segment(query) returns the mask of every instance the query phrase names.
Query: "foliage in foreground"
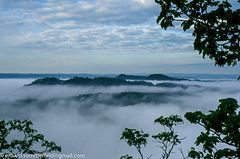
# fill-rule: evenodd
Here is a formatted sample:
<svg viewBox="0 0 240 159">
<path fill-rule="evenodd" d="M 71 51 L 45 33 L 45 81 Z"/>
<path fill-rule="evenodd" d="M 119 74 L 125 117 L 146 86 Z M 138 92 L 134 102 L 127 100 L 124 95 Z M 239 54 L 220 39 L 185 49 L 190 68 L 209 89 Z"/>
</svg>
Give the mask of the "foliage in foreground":
<svg viewBox="0 0 240 159">
<path fill-rule="evenodd" d="M 232 98 L 228 98 L 224 99 L 219 99 L 220 104 L 216 110 L 209 111 L 209 113 L 205 115 L 202 111 L 190 112 L 186 113 L 185 117 L 190 123 L 198 125 L 204 128 L 204 130 L 196 139 L 194 148 L 193 146 L 186 157 L 180 148 L 179 149 L 183 159 L 189 158 L 198 159 L 204 158 L 205 159 L 236 158 L 240 158 L 240 110 L 239 112 L 240 105 L 238 105 L 237 100 Z M 161 159 L 170 159 L 173 152 L 179 145 L 184 138 L 180 138 L 174 128 L 180 124 L 183 124 L 183 120 L 179 116 L 175 115 L 170 115 L 172 116 L 166 117 L 162 116 L 155 120 L 155 123 L 162 125 L 164 127 L 164 131 L 156 135 L 151 136 L 158 144 L 161 150 Z M 142 152 L 142 147 L 146 146 L 150 135 L 141 131 L 133 129 L 126 128 L 122 134 L 121 140 L 122 138 L 127 142 L 129 146 L 134 146 L 137 150 L 140 155 L 140 159 L 144 159 L 144 156 Z M 121 157 L 121 159 L 133 159 L 133 156 L 126 155 Z M 147 159 L 151 158 L 151 154 Z"/>
<path fill-rule="evenodd" d="M 185 114 L 185 118 L 192 123 L 202 126 L 206 130 L 200 134 L 197 138 L 195 144 L 197 145 L 195 146 L 202 145 L 202 151 L 196 151 L 193 147 L 189 154 L 190 157 L 199 159 L 202 158 L 240 158 L 240 113 L 239 109 L 240 107 L 235 99 L 231 98 L 221 99 L 219 105 L 217 109 L 208 113 L 210 114 L 205 114 L 199 111 L 194 112 Z"/>
<path fill-rule="evenodd" d="M 61 152 L 61 147 L 57 145 L 53 142 L 51 142 L 45 139 L 44 135 L 40 134 L 37 133 L 37 130 L 33 129 L 32 126 L 33 125 L 31 121 L 26 120 L 20 121 L 22 120 L 13 120 L 7 121 L 1 120 L 0 123 L 0 154 L 1 154 L 0 158 L 5 159 L 17 159 L 20 153 L 21 154 L 42 154 L 52 152 Z M 45 158 L 47 157 L 41 156 L 38 158 Z"/>
<path fill-rule="evenodd" d="M 240 61 L 240 8 L 240 0 L 231 1 L 229 0 L 154 0 L 160 7 L 161 11 L 157 19 L 157 23 L 159 23 L 162 28 L 166 29 L 175 26 L 176 22 L 180 22 L 183 31 L 190 30 L 195 39 L 193 44 L 195 50 L 196 50 L 205 57 L 206 56 L 215 61 L 215 64 L 219 66 L 230 65 L 236 65 L 238 61 Z"/>
</svg>

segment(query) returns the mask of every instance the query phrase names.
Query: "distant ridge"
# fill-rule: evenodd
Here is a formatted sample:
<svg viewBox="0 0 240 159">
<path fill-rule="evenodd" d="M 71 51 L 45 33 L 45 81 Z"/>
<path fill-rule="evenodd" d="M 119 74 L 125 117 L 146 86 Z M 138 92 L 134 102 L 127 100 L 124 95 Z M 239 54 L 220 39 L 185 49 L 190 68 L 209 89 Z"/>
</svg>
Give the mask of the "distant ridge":
<svg viewBox="0 0 240 159">
<path fill-rule="evenodd" d="M 186 85 L 175 83 L 164 82 L 162 83 L 154 84 L 150 82 L 144 81 L 142 80 L 128 81 L 124 79 L 116 78 L 102 77 L 90 78 L 76 77 L 69 79 L 64 79 L 66 80 L 56 78 L 54 77 L 47 77 L 49 78 L 44 78 L 38 79 L 29 84 L 25 85 L 26 86 L 40 86 L 47 85 L 45 86 L 54 85 L 64 85 L 83 86 L 148 86 L 165 87 L 169 88 L 180 87 L 184 89 L 188 88 L 188 86 L 192 86 L 199 87 L 196 85 Z"/>
<path fill-rule="evenodd" d="M 116 78 L 123 79 L 127 80 L 125 79 L 134 80 L 145 80 L 146 78 L 146 76 L 130 75 L 122 74 L 119 74 Z"/>
<path fill-rule="evenodd" d="M 64 79 L 68 78 L 79 77 L 83 77 L 87 78 L 88 77 L 92 78 L 97 77 L 114 77 L 117 75 L 107 74 L 94 74 L 82 73 L 76 74 L 72 73 L 45 73 L 47 74 L 41 73 L 43 74 L 39 73 L 0 73 L 0 79 L 31 79 L 46 78 L 50 77 L 59 78 L 64 78 Z"/>
<path fill-rule="evenodd" d="M 37 85 L 71 85 L 90 86 L 111 86 L 130 85 L 140 85 L 149 86 L 153 86 L 153 84 L 149 82 L 141 81 L 127 81 L 123 79 L 115 78 L 101 77 L 91 78 L 75 77 L 70 79 L 64 80 L 52 77 L 53 78 L 45 78 L 37 79 L 30 84 L 26 86 Z"/>
<path fill-rule="evenodd" d="M 53 77 L 63 79 L 67 79 L 75 77 L 95 78 L 96 77 L 109 77 L 113 78 L 119 75 L 113 73 L 111 74 L 100 74 L 80 73 L 35 73 L 0 73 L 0 79 L 37 79 L 42 78 Z M 170 74 L 165 74 L 169 77 L 177 78 L 177 79 L 196 80 L 236 80 L 239 76 L 239 74 L 218 74 L 190 73 L 168 73 Z M 133 79 L 137 78 L 135 77 L 140 77 L 139 80 L 146 80 L 144 79 L 148 76 L 141 76 L 129 75 L 127 76 L 132 76 Z M 126 75 L 127 74 L 120 74 L 122 75 Z"/>
<path fill-rule="evenodd" d="M 167 81 L 166 80 L 173 81 L 186 80 L 184 79 L 170 77 L 162 74 L 150 74 L 149 76 L 145 76 L 131 75 L 121 74 L 116 77 L 116 78 L 128 80 L 163 80 Z"/>
</svg>

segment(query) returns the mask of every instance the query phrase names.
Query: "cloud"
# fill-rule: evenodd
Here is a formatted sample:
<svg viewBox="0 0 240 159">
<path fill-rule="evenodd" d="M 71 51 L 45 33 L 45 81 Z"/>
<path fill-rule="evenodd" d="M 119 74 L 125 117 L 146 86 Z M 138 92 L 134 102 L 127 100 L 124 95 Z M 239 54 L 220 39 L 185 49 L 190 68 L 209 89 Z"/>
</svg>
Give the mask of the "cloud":
<svg viewBox="0 0 240 159">
<path fill-rule="evenodd" d="M 0 50 L 0 61 L 3 65 L 0 70 L 2 72 L 80 72 L 105 73 L 104 71 L 112 73 L 129 71 L 136 73 L 165 72 L 185 72 L 185 70 L 202 72 L 209 71 L 205 66 L 201 57 L 196 54 L 192 46 L 193 38 L 190 32 L 185 32 L 181 31 L 179 26 L 173 29 L 162 30 L 156 22 L 156 18 L 159 14 L 159 7 L 153 0 L 126 0 L 122 1 L 116 0 L 60 0 L 43 0 L 39 1 L 29 0 L 22 0 L 16 2 L 12 0 L 0 0 Z M 173 68 L 178 64 L 190 64 L 188 63 L 197 64 L 201 63 L 201 69 L 191 69 L 186 65 L 183 69 Z M 172 65 L 171 68 L 164 64 Z M 215 69 L 210 72 L 216 72 Z"/>
<path fill-rule="evenodd" d="M 153 28 L 149 29 L 148 25 L 140 25 L 134 28 L 126 26 L 94 26 L 90 25 L 86 28 L 73 21 L 67 21 L 69 22 L 58 23 L 52 28 L 41 32 L 31 33 L 26 33 L 19 37 L 19 43 L 15 43 L 15 47 L 20 46 L 27 48 L 36 48 L 45 50 L 45 49 L 68 50 L 74 50 L 78 49 L 80 53 L 83 52 L 96 52 L 103 53 L 101 52 L 116 53 L 144 53 L 165 52 L 169 53 L 178 52 L 188 52 L 193 49 L 190 42 L 188 42 L 192 39 L 190 36 L 186 36 L 182 33 L 174 33 L 170 31 L 166 33 L 160 32 L 158 27 Z"/>
<path fill-rule="evenodd" d="M 128 87 L 124 86 L 116 87 L 73 87 L 61 86 L 39 87 L 31 87 L 23 88 L 23 85 L 31 82 L 31 80 L 7 79 L 0 80 L 0 106 L 1 110 L 0 114 L 1 118 L 8 119 L 18 118 L 23 119 L 31 119 L 34 123 L 34 127 L 42 133 L 49 139 L 54 141 L 63 147 L 63 152 L 82 153 L 86 154 L 87 158 L 104 158 L 108 159 L 117 158 L 127 153 L 137 155 L 136 151 L 132 148 L 128 147 L 126 143 L 120 140 L 121 133 L 125 127 L 141 129 L 147 132 L 155 133 L 161 130 L 161 127 L 154 125 L 153 120 L 161 115 L 177 114 L 182 115 L 187 111 L 192 111 L 201 110 L 205 112 L 212 109 L 215 109 L 220 98 L 234 97 L 240 101 L 239 82 L 235 81 L 202 82 L 196 81 L 180 81 L 177 83 L 188 85 L 199 85 L 202 87 L 189 87 L 188 89 L 176 88 L 172 88 L 168 89 L 156 87 Z M 122 92 L 134 92 L 157 93 L 170 93 L 171 99 L 166 103 L 140 103 L 126 106 L 118 105 L 106 105 L 102 103 L 98 103 L 92 98 L 87 98 L 84 100 L 75 100 L 71 98 L 80 94 L 82 95 L 98 93 L 103 93 L 99 98 L 106 100 L 112 100 L 114 99 L 104 93 L 112 94 Z M 185 152 L 192 144 L 197 132 L 201 128 L 192 126 L 187 123 L 177 128 L 181 136 L 187 137 L 183 146 Z M 150 141 L 150 143 L 144 151 L 147 155 L 153 153 L 155 158 L 159 157 L 160 150 Z M 24 104 L 23 100 L 29 100 Z M 173 96 L 176 94 L 181 94 L 178 96 Z"/>
<path fill-rule="evenodd" d="M 154 1 L 150 0 L 135 0 L 136 2 L 141 4 L 142 5 L 146 7 L 149 7 L 154 5 Z"/>
<path fill-rule="evenodd" d="M 17 1 L 13 0 L 1 0 L 0 3 L 0 9 L 3 10 L 19 9 L 36 9 L 42 6 L 42 1 L 26 0 Z"/>
<path fill-rule="evenodd" d="M 111 53 L 120 52 L 138 53 L 145 52 L 170 52 L 183 52 L 192 50 L 190 43 L 192 37 L 183 33 L 173 31 L 165 32 L 161 31 L 159 26 L 155 22 L 155 18 L 158 13 L 158 6 L 149 0 L 141 0 L 119 1 L 115 0 L 93 1 L 54 1 L 56 0 L 44 2 L 26 1 L 19 2 L 15 4 L 10 1 L 4 1 L 0 11 L 3 16 L 0 19 L 1 32 L 10 32 L 0 38 L 5 41 L 4 45 L 11 47 L 21 48 L 23 50 L 32 49 L 46 50 L 63 49 L 67 51 L 72 51 L 79 50 L 79 52 L 102 52 L 101 50 Z"/>
</svg>

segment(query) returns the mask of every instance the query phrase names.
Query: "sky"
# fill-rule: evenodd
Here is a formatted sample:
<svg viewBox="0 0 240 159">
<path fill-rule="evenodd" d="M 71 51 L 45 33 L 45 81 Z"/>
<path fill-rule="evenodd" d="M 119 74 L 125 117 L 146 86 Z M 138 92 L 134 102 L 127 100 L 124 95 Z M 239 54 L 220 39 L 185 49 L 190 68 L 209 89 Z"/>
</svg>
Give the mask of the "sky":
<svg viewBox="0 0 240 159">
<path fill-rule="evenodd" d="M 192 44 L 193 38 L 190 33 L 184 32 L 178 27 L 166 30 L 162 30 L 156 22 L 160 9 L 158 5 L 152 0 L 51 0 L 0 0 L 0 61 L 1 65 L 0 70 L 1 73 L 98 73 L 102 74 L 111 73 L 130 73 L 134 74 L 149 73 L 239 73 L 239 66 L 235 67 L 225 67 L 223 68 L 215 67 L 213 62 L 207 59 L 203 59 L 193 48 Z"/>
</svg>

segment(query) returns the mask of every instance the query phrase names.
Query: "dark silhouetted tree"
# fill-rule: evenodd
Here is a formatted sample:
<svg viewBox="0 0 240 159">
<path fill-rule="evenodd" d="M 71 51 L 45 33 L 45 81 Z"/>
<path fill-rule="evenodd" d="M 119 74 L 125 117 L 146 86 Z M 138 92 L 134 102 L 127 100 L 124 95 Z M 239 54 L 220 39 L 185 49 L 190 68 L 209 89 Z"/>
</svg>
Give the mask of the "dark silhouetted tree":
<svg viewBox="0 0 240 159">
<path fill-rule="evenodd" d="M 57 145 L 53 142 L 46 140 L 42 134 L 37 133 L 37 130 L 33 129 L 32 126 L 32 122 L 27 120 L 19 121 L 21 120 L 13 120 L 7 121 L 1 120 L 0 123 L 0 158 L 3 159 L 18 159 L 20 154 L 27 154 L 25 155 L 35 154 L 39 155 L 39 158 L 46 158 L 45 153 L 54 152 L 61 152 L 61 147 Z"/>
<path fill-rule="evenodd" d="M 204 158 L 208 159 L 217 158 L 215 159 L 226 158 L 240 158 L 240 113 L 239 109 L 240 107 L 235 99 L 231 98 L 226 98 L 228 99 L 223 99 L 219 100 L 220 103 L 217 109 L 209 112 L 209 114 L 205 114 L 200 111 L 193 112 L 189 112 L 185 114 L 186 119 L 192 123 L 202 126 L 204 128 L 204 132 L 201 132 L 197 138 L 195 143 L 197 146 L 200 145 L 202 146 L 202 151 L 196 151 L 194 147 L 189 153 L 189 157 L 196 159 Z"/>
<path fill-rule="evenodd" d="M 157 124 L 159 124 L 164 127 L 164 131 L 152 136 L 154 140 L 158 143 L 162 151 L 162 159 L 169 159 L 171 156 L 175 147 L 179 144 L 180 144 L 183 139 L 184 138 L 180 138 L 178 134 L 176 132 L 174 128 L 176 126 L 180 124 L 183 124 L 183 121 L 180 116 L 176 115 L 172 115 L 168 117 L 165 117 L 161 116 L 154 121 Z"/>
<path fill-rule="evenodd" d="M 195 50 L 199 51 L 199 53 L 203 55 L 203 57 L 207 56 L 211 59 L 215 61 L 215 64 L 219 66 L 230 65 L 236 65 L 240 58 L 240 0 L 235 0 L 231 1 L 225 0 L 155 0 L 156 3 L 160 5 L 161 10 L 159 15 L 157 19 L 157 23 L 159 23 L 162 28 L 166 29 L 170 27 L 173 27 L 177 24 L 174 22 L 180 22 L 181 26 L 184 31 L 191 30 L 192 34 L 195 38 L 193 45 Z"/>
<path fill-rule="evenodd" d="M 151 136 L 154 141 L 161 150 L 162 151 L 161 156 L 162 159 L 170 159 L 174 149 L 175 148 L 180 144 L 183 139 L 184 138 L 180 138 L 178 134 L 176 133 L 175 128 L 178 125 L 183 124 L 183 121 L 180 116 L 176 115 L 172 115 L 168 117 L 165 117 L 161 116 L 153 122 L 160 125 L 164 128 L 164 131 L 159 132 L 158 134 L 154 135 Z M 137 150 L 139 154 L 141 159 L 144 159 L 144 156 L 142 152 L 142 147 L 144 146 L 145 147 L 147 143 L 147 139 L 149 138 L 149 134 L 142 132 L 144 131 L 139 131 L 135 129 L 132 129 L 126 128 L 122 134 L 122 135 L 121 139 L 125 139 L 129 146 L 134 146 Z M 120 159 L 131 159 L 134 157 L 127 155 L 120 157 Z M 145 159 L 149 159 L 153 156 L 151 155 L 147 157 Z M 181 154 L 183 154 L 182 151 Z M 183 158 L 185 158 L 184 155 Z"/>
<path fill-rule="evenodd" d="M 142 147 L 145 146 L 146 146 L 147 142 L 147 138 L 149 137 L 149 134 L 142 132 L 144 131 L 139 131 L 135 129 L 130 129 L 126 128 L 122 134 L 121 140 L 122 139 L 126 140 L 127 144 L 130 146 L 134 146 L 137 150 L 137 151 L 139 154 L 141 159 L 145 159 L 144 158 L 142 151 Z M 132 157 L 133 156 L 126 155 L 124 156 L 122 156 L 121 159 L 131 159 Z"/>
</svg>

